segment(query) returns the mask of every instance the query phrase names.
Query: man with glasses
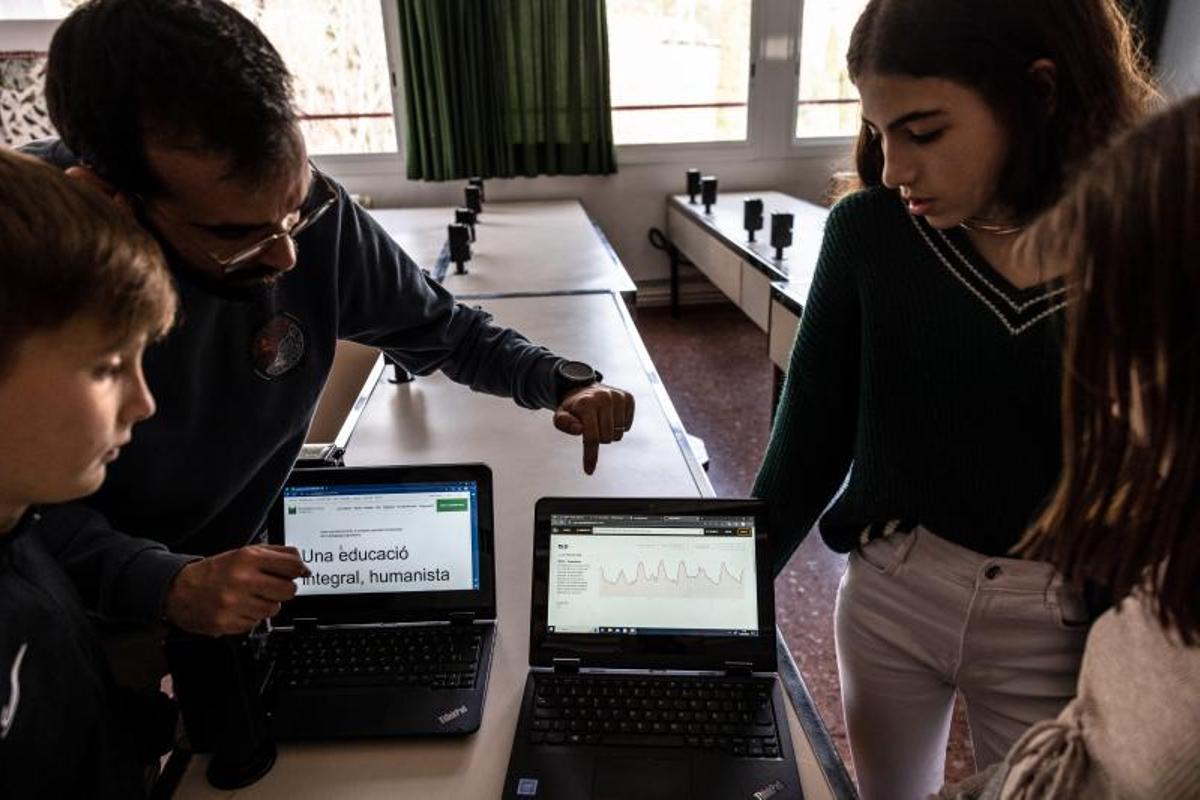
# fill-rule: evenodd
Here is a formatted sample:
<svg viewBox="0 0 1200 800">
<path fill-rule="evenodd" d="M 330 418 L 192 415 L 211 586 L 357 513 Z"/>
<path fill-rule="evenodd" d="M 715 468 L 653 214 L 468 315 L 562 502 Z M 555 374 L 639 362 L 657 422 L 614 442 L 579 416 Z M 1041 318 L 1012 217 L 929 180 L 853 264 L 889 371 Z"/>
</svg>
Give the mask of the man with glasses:
<svg viewBox="0 0 1200 800">
<path fill-rule="evenodd" d="M 603 384 L 588 366 L 559 358 L 513 331 L 492 325 L 487 313 L 457 304 L 442 287 L 428 278 L 342 189 L 310 164 L 293 107 L 290 78 L 277 52 L 251 23 L 219 0 L 91 0 L 64 19 L 51 44 L 46 84 L 48 108 L 61 138 L 26 148 L 123 204 L 159 240 L 172 266 L 180 297 L 180 323 L 169 338 L 146 353 L 145 370 L 160 411 L 146 423 L 86 508 L 66 507 L 55 513 L 74 515 L 81 535 L 56 542 L 58 557 L 101 616 L 144 622 L 164 619 L 183 629 L 205 635 L 246 632 L 295 594 L 294 579 L 306 572 L 295 550 L 250 544 L 299 452 L 340 338 L 381 347 L 418 376 L 438 370 L 478 391 L 509 396 L 522 407 L 553 409 L 556 428 L 584 439 L 584 470 L 593 471 L 599 444 L 619 440 L 633 422 L 633 397 Z M 134 544 L 126 533 L 163 543 L 161 550 Z"/>
<path fill-rule="evenodd" d="M 277 278 L 281 273 L 268 265 L 259 265 L 259 258 L 278 243 L 289 239 L 294 247 L 296 237 L 338 202 L 337 188 L 328 177 L 318 172 L 315 165 L 308 162 L 310 191 L 314 194 L 301 206 L 291 212 L 280 221 L 278 230 L 262 237 L 261 232 L 239 226 L 197 226 L 234 244 L 207 250 L 202 243 L 197 245 L 220 270 L 222 280 L 225 284 L 252 287 Z M 173 220 L 167 212 L 160 210 L 168 226 L 175 225 L 183 237 L 187 237 L 188 223 L 184 220 Z M 139 195 L 136 200 L 145 211 L 152 207 Z M 239 239 L 245 240 L 236 245 Z"/>
</svg>

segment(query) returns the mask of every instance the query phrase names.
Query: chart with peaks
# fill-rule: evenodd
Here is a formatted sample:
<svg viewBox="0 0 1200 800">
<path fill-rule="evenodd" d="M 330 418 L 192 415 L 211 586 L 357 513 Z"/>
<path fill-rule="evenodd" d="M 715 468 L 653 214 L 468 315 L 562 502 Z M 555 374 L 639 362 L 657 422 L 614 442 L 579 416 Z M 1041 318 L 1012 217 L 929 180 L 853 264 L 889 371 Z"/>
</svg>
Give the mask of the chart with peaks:
<svg viewBox="0 0 1200 800">
<path fill-rule="evenodd" d="M 548 623 L 557 632 L 678 632 L 751 633 L 756 630 L 758 617 L 753 536 L 722 536 L 682 535 L 678 532 L 647 530 L 626 534 L 606 530 L 605 535 L 553 535 L 551 541 Z"/>
</svg>

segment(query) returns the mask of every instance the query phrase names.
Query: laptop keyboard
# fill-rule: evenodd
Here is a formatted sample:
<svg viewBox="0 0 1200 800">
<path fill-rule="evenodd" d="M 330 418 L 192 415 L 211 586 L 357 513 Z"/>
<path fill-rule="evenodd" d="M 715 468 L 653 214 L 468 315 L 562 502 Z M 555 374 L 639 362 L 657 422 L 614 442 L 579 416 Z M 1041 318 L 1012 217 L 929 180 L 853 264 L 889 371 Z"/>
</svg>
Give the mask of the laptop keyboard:
<svg viewBox="0 0 1200 800">
<path fill-rule="evenodd" d="M 289 688 L 411 685 L 442 689 L 474 688 L 478 670 L 483 634 L 473 626 L 431 626 L 364 629 L 324 630 L 313 632 L 272 632 L 266 647 L 276 669 L 272 681 L 276 687 Z"/>
<path fill-rule="evenodd" d="M 695 678 L 540 675 L 535 676 L 534 701 L 528 739 L 533 744 L 657 747 L 686 747 L 722 750 L 740 757 L 779 758 L 779 745 L 772 699 L 773 679 L 706 677 Z"/>
</svg>

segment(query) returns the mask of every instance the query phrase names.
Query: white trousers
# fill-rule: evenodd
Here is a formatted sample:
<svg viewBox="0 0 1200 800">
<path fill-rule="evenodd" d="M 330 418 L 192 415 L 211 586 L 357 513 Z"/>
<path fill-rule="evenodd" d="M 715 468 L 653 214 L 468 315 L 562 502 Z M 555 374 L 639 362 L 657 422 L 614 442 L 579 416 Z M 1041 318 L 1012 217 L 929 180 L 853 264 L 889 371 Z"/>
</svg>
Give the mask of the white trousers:
<svg viewBox="0 0 1200 800">
<path fill-rule="evenodd" d="M 908 533 L 896 533 L 874 540 L 850 555 L 839 589 L 836 608 L 836 643 L 845 718 L 862 800 L 923 800 L 943 785 L 944 762 L 956 688 L 963 691 L 978 768 L 999 760 L 1030 724 L 1055 715 L 1073 697 L 1088 626 L 1086 611 L 1078 593 L 1064 586 L 1059 574 L 1047 563 L 985 556 L 916 528 Z"/>
</svg>

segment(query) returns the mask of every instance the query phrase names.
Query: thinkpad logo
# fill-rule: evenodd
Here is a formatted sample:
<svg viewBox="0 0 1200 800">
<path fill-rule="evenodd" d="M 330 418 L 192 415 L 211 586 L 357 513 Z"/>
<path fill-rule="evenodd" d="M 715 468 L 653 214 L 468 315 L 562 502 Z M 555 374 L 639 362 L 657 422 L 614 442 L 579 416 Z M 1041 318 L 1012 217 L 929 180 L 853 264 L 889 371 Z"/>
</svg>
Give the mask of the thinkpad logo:
<svg viewBox="0 0 1200 800">
<path fill-rule="evenodd" d="M 466 714 L 468 710 L 467 706 L 463 705 L 438 716 L 437 719 L 440 724 L 445 725 Z"/>
<path fill-rule="evenodd" d="M 752 800 L 769 800 L 784 790 L 785 786 L 781 781 L 776 780 L 755 792 L 751 796 Z"/>
</svg>

